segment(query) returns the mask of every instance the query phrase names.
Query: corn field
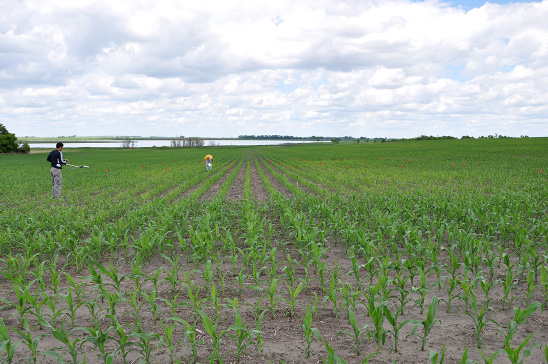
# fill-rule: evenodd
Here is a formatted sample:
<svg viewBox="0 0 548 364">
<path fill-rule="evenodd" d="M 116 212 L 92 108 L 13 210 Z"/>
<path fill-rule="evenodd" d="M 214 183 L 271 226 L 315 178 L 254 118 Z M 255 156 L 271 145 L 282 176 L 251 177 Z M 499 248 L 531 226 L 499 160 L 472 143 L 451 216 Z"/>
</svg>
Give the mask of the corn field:
<svg viewBox="0 0 548 364">
<path fill-rule="evenodd" d="M 267 147 L 147 148 L 131 150 L 91 148 L 64 149 L 64 155 L 78 165 L 88 165 L 90 169 L 63 167 L 63 198 L 53 201 L 46 153 L 0 156 L 0 363 L 543 363 L 548 363 L 548 138 L 524 138 L 398 142 L 329 145 L 319 144 Z M 201 159 L 208 153 L 214 156 L 213 171 L 206 172 Z"/>
</svg>

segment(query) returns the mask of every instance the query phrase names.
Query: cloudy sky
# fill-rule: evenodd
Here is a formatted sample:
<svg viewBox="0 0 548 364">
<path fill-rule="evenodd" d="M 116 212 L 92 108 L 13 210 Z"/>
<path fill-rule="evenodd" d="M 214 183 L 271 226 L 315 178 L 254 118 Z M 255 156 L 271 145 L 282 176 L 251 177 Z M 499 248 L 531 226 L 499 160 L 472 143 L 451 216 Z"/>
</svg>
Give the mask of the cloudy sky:
<svg viewBox="0 0 548 364">
<path fill-rule="evenodd" d="M 421 135 L 467 135 L 548 136 L 548 1 L 495 1 L 325 0 L 174 0 L 44 1 L 0 0 L 0 122 L 18 136 L 111 135 L 231 137 L 243 134 L 261 134 L 386 137 L 409 138 Z"/>
</svg>

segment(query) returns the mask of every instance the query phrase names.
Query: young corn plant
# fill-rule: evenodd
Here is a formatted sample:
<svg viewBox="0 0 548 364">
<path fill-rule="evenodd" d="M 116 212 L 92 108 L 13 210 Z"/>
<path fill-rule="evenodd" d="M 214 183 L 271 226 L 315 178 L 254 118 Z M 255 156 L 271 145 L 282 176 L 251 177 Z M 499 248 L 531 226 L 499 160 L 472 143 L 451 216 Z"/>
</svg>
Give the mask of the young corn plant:
<svg viewBox="0 0 548 364">
<path fill-rule="evenodd" d="M 80 364 L 78 361 L 78 344 L 84 339 L 80 338 L 70 339 L 76 331 L 81 329 L 79 328 L 72 328 L 71 330 L 67 330 L 65 326 L 65 321 L 62 322 L 60 330 L 45 320 L 40 314 L 37 318 L 38 318 L 42 327 L 49 328 L 56 339 L 66 346 L 66 348 L 62 348 L 61 350 L 69 354 L 71 358 L 71 362 L 74 364 Z M 41 354 L 56 358 L 62 364 L 64 361 L 58 352 L 54 351 L 46 351 Z"/>
<path fill-rule="evenodd" d="M 169 352 L 170 364 L 174 364 L 176 362 L 175 357 L 176 346 L 182 341 L 176 341 L 175 338 L 174 331 L 178 320 L 174 320 L 173 321 L 171 317 L 168 321 L 172 321 L 172 323 L 168 325 L 162 319 L 161 323 L 163 331 L 163 336 L 161 336 L 161 341 L 167 348 Z M 181 358 L 176 361 L 180 362 Z"/>
<path fill-rule="evenodd" d="M 221 357 L 220 348 L 222 336 L 226 334 L 227 330 L 219 330 L 218 323 L 219 317 L 220 316 L 216 315 L 213 324 L 208 315 L 201 310 L 199 310 L 199 315 L 201 316 L 204 327 L 207 333 L 211 338 L 212 350 L 209 363 L 213 364 L 217 361 L 222 364 L 223 362 Z"/>
<path fill-rule="evenodd" d="M 364 339 L 369 338 L 368 324 L 366 324 L 360 329 L 358 326 L 353 310 L 349 307 L 348 309 L 348 316 L 352 331 L 348 330 L 343 330 L 338 333 L 337 337 L 342 333 L 346 334 L 354 340 L 354 349 L 359 357 L 360 355 L 360 346 Z"/>
<path fill-rule="evenodd" d="M 374 325 L 375 329 L 370 332 L 370 334 L 374 339 L 376 343 L 378 351 L 381 346 L 384 346 L 386 338 L 387 330 L 384 329 L 384 308 L 388 302 L 384 301 L 380 301 L 376 307 L 374 303 L 369 305 L 369 315 Z"/>
<path fill-rule="evenodd" d="M 44 334 L 33 337 L 29 327 L 28 321 L 28 317 L 25 315 L 23 323 L 23 329 L 19 330 L 15 328 L 14 329 L 21 337 L 23 339 L 22 343 L 24 343 L 27 347 L 31 353 L 31 359 L 27 362 L 31 361 L 35 364 L 37 363 L 38 353 L 38 346 L 41 338 L 47 336 Z"/>
<path fill-rule="evenodd" d="M 307 306 L 306 312 L 301 327 L 304 333 L 307 346 L 306 345 L 305 352 L 305 356 L 310 358 L 310 347 L 313 341 L 321 340 L 320 334 L 317 328 L 312 327 L 312 312 L 310 302 Z"/>
<path fill-rule="evenodd" d="M 248 347 L 253 341 L 257 335 L 257 330 L 248 329 L 247 327 L 248 323 L 244 324 L 243 323 L 238 307 L 238 300 L 239 299 L 235 298 L 232 304 L 232 308 L 235 313 L 235 323 L 228 328 L 226 332 L 227 336 L 229 336 L 235 345 L 237 354 L 237 361 L 239 362 L 241 358 L 241 355 L 246 353 Z"/>
<path fill-rule="evenodd" d="M 269 307 L 271 315 L 271 318 L 274 318 L 275 313 L 278 303 L 281 299 L 282 298 L 279 298 L 276 292 L 277 290 L 278 278 L 273 278 L 271 281 L 270 285 L 266 293 L 269 303 Z"/>
<path fill-rule="evenodd" d="M 394 339 L 394 351 L 398 353 L 398 349 L 399 335 L 401 330 L 406 324 L 414 322 L 411 318 L 400 323 L 398 323 L 398 319 L 402 312 L 403 312 L 401 307 L 393 314 L 391 310 L 385 305 L 384 308 L 384 315 L 387 321 L 393 329 L 386 332 L 393 335 Z"/>
<path fill-rule="evenodd" d="M 437 352 L 433 351 L 430 351 L 430 356 L 431 364 L 443 364 L 443 363 L 445 356 L 445 343 L 444 343 L 442 348 L 441 355 Z"/>
<path fill-rule="evenodd" d="M 292 319 L 294 315 L 297 302 L 297 297 L 302 290 L 303 288 L 303 283 L 301 283 L 295 288 L 287 282 L 287 288 L 288 288 L 287 292 L 290 298 L 286 299 L 282 299 L 284 300 L 289 304 L 290 308 L 289 315 Z"/>
<path fill-rule="evenodd" d="M 118 336 L 118 338 L 114 337 L 113 336 L 113 340 L 118 344 L 118 348 L 116 352 L 120 353 L 124 364 L 128 364 L 128 359 L 127 357 L 135 343 L 131 341 L 131 337 L 125 332 L 124 328 L 117 320 L 114 316 L 108 315 L 106 317 L 111 319 L 113 323 L 114 330 Z"/>
<path fill-rule="evenodd" d="M 17 347 L 22 342 L 12 342 L 9 333 L 8 329 L 5 325 L 4 321 L 0 317 L 0 353 L 5 352 L 6 355 L 4 361 L 8 364 L 12 364 L 15 356 L 15 351 Z"/>
<path fill-rule="evenodd" d="M 415 325 L 411 333 L 407 337 L 414 335 L 418 336 L 421 341 L 421 351 L 425 351 L 425 345 L 428 339 L 429 334 L 436 322 L 441 322 L 441 320 L 435 320 L 435 316 L 437 311 L 438 298 L 434 295 L 430 304 L 429 303 L 426 319 L 421 321 L 413 320 Z M 423 329 L 423 334 L 416 334 L 417 328 L 422 325 Z"/>
<path fill-rule="evenodd" d="M 516 307 L 514 309 L 514 319 L 510 321 L 506 334 L 505 343 L 505 348 L 497 351 L 498 354 L 502 353 L 506 354 L 511 363 L 514 364 L 523 363 L 525 359 L 531 354 L 531 350 L 536 347 L 540 347 L 540 345 L 534 343 L 529 348 L 527 345 L 534 335 L 534 333 L 530 335 L 519 344 L 517 348 L 512 348 L 511 341 L 514 335 L 518 330 L 518 326 L 526 321 L 541 305 L 539 302 L 532 302 L 526 309 L 522 310 Z"/>
<path fill-rule="evenodd" d="M 326 303 L 329 299 L 333 305 L 333 312 L 335 315 L 335 317 L 338 317 L 338 308 L 339 304 L 338 299 L 338 280 L 335 273 L 334 272 L 331 276 L 329 289 L 324 289 L 324 290 L 327 294 L 324 298 L 323 303 L 325 308 Z"/>
<path fill-rule="evenodd" d="M 483 303 L 479 310 L 478 307 L 477 300 L 475 294 L 471 291 L 471 298 L 470 307 L 465 312 L 473 321 L 476 331 L 477 347 L 480 348 L 482 344 L 482 332 L 487 322 L 491 322 L 497 325 L 499 324 L 492 319 L 486 319 L 486 314 L 489 309 L 487 301 Z"/>
<path fill-rule="evenodd" d="M 541 271 L 541 285 L 542 285 L 544 289 L 543 296 L 544 294 L 543 310 L 544 310 L 548 309 L 548 270 L 547 266 L 542 266 Z"/>
<path fill-rule="evenodd" d="M 106 345 L 108 341 L 112 338 L 109 333 L 114 327 L 110 326 L 103 331 L 102 329 L 93 327 L 89 328 L 82 328 L 82 331 L 88 334 L 83 338 L 83 342 L 90 342 L 97 350 L 98 348 L 100 353 L 99 355 L 103 360 L 104 364 L 108 364 L 112 362 L 112 359 L 114 355 L 113 353 L 107 353 L 106 349 Z"/>
</svg>

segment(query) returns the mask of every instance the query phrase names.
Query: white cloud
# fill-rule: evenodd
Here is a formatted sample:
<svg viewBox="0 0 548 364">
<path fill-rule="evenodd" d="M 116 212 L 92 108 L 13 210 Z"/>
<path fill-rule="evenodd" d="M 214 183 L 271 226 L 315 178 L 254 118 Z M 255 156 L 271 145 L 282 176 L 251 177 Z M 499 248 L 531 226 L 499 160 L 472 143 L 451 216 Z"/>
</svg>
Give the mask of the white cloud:
<svg viewBox="0 0 548 364">
<path fill-rule="evenodd" d="M 489 3 L 466 11 L 461 6 L 435 1 L 413 2 L 407 0 L 369 1 L 218 1 L 77 1 L 24 2 L 9 0 L 0 16 L 0 118 L 10 131 L 20 135 L 98 134 L 97 125 L 110 134 L 233 136 L 244 134 L 349 135 L 408 137 L 432 133 L 462 135 L 498 134 L 541 136 L 548 130 L 548 65 L 548 1 L 501 5 Z M 62 129 L 52 132 L 52 123 Z"/>
</svg>

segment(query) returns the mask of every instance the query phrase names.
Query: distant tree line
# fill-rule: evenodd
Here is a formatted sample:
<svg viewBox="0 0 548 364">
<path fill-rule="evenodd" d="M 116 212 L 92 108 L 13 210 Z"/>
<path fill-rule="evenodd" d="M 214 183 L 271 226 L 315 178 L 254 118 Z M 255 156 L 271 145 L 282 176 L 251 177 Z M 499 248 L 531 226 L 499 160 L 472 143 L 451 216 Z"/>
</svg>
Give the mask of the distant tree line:
<svg viewBox="0 0 548 364">
<path fill-rule="evenodd" d="M 27 142 L 22 144 L 18 143 L 17 137 L 12 133 L 10 133 L 4 125 L 0 123 L 0 153 L 30 153 L 30 147 Z"/>
</svg>

